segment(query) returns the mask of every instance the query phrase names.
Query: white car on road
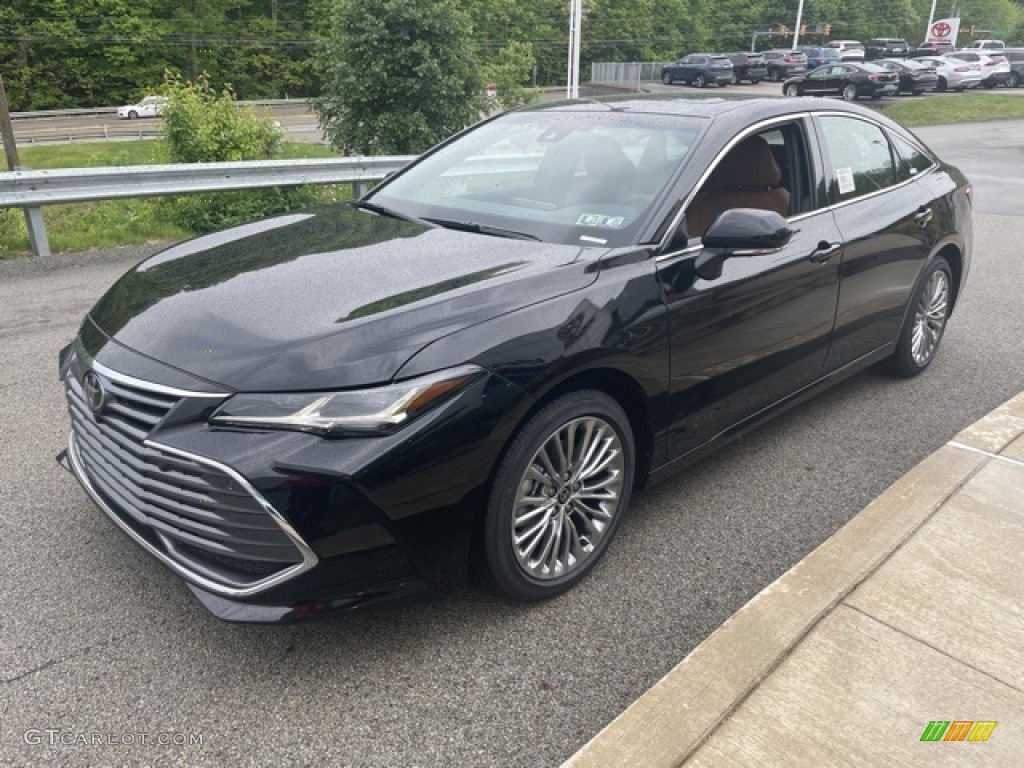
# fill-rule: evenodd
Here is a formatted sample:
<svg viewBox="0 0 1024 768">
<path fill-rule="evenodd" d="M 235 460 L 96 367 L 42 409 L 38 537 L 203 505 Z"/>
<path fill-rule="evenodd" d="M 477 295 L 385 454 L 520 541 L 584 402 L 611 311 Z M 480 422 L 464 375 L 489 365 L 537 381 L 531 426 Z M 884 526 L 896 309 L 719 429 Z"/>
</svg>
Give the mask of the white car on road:
<svg viewBox="0 0 1024 768">
<path fill-rule="evenodd" d="M 117 115 L 119 119 L 134 119 L 142 117 L 157 117 L 167 102 L 166 97 L 158 96 L 147 96 L 137 104 L 119 107 L 117 111 Z"/>
</svg>

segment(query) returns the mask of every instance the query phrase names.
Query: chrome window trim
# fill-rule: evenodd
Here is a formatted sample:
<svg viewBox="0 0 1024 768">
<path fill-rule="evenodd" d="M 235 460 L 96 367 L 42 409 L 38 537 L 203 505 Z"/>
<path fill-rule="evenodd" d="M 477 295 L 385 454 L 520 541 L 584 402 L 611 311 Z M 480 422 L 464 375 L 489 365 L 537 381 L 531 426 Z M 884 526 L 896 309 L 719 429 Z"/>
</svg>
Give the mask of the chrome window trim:
<svg viewBox="0 0 1024 768">
<path fill-rule="evenodd" d="M 206 465 L 226 474 L 254 498 L 280 527 L 296 547 L 302 557 L 302 561 L 270 576 L 243 587 L 226 586 L 193 571 L 156 548 L 121 519 L 99 494 L 90 481 L 79 456 L 75 435 L 72 430 L 68 440 L 68 455 L 73 473 L 92 500 L 116 525 L 139 545 L 178 575 L 191 584 L 212 593 L 229 598 L 243 598 L 257 594 L 294 578 L 314 567 L 318 562 L 317 556 L 303 539 L 283 517 L 244 477 L 227 465 L 146 439 L 143 445 Z"/>
<path fill-rule="evenodd" d="M 769 118 L 755 123 L 733 138 L 716 156 L 688 194 L 661 240 L 657 243 L 657 248 L 664 248 L 685 217 L 686 210 L 713 170 L 725 155 L 737 144 L 748 136 L 773 125 L 820 117 L 844 117 L 860 120 L 879 128 L 887 137 L 891 129 L 868 116 L 837 110 L 810 110 Z M 922 146 L 915 136 L 897 131 L 899 136 L 926 155 L 933 162 L 930 167 L 897 184 L 847 200 L 830 204 L 786 218 L 788 222 L 795 223 L 814 215 L 839 209 L 905 186 L 934 171 L 939 167 L 939 163 L 931 152 Z M 660 262 L 698 252 L 703 246 L 695 245 L 656 257 L 655 261 Z M 826 179 L 826 184 L 831 183 L 831 179 Z"/>
<path fill-rule="evenodd" d="M 232 392 L 211 393 L 191 391 L 159 384 L 135 378 L 113 370 L 101 364 L 83 354 L 83 360 L 87 368 L 91 369 L 115 382 L 138 389 L 180 398 L 228 398 Z"/>
</svg>

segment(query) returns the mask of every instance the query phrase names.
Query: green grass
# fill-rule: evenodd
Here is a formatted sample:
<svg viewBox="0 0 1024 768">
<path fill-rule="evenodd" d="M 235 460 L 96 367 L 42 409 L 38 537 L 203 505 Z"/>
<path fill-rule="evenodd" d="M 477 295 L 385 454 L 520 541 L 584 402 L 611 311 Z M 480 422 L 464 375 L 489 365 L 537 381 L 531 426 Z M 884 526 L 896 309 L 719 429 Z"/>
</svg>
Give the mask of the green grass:
<svg viewBox="0 0 1024 768">
<path fill-rule="evenodd" d="M 129 199 L 49 206 L 42 208 L 52 251 L 75 252 L 95 248 L 181 240 L 194 234 L 168 220 L 166 207 L 159 198 L 135 198 Z M 166 161 L 162 141 L 127 141 L 121 142 L 86 143 L 19 148 L 21 165 L 37 170 L 62 168 L 152 164 Z M 23 214 L 20 209 L 0 209 L 0 260 L 31 255 Z M 287 159 L 338 156 L 330 147 L 286 141 L 281 156 Z M 343 196 L 344 190 L 324 188 L 324 195 L 329 198 Z M 6 162 L 1 160 L 3 170 L 7 169 Z"/>
<path fill-rule="evenodd" d="M 891 104 L 879 105 L 880 111 L 888 117 L 906 126 L 912 126 L 985 121 L 1002 118 L 1024 118 L 1024 96 L 1016 95 L 985 93 L 962 93 L 944 96 L 908 98 Z"/>
</svg>

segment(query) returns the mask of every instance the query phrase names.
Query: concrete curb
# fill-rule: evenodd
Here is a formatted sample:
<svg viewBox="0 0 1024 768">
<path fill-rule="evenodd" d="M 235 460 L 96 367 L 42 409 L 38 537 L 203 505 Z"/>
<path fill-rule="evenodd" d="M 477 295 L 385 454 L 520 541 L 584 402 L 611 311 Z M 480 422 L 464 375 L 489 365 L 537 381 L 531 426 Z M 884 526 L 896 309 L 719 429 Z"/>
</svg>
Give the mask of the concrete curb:
<svg viewBox="0 0 1024 768">
<path fill-rule="evenodd" d="M 814 626 L 900 547 L 992 457 L 1024 433 L 1024 392 L 958 434 L 954 439 L 921 462 L 804 559 L 750 601 L 564 764 L 562 768 L 610 768 L 614 766 L 656 768 L 681 766 L 784 659 Z"/>
</svg>

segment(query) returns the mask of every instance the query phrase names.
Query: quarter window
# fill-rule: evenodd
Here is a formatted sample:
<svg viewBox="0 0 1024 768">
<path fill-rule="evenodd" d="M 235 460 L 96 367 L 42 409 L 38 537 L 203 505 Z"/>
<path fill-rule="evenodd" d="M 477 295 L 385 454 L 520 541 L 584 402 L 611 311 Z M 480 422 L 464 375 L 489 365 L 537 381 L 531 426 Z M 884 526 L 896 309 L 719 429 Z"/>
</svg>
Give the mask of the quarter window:
<svg viewBox="0 0 1024 768">
<path fill-rule="evenodd" d="M 892 133 L 891 138 L 897 155 L 898 179 L 903 181 L 928 169 L 934 164 L 932 159 L 914 145 Z"/>
<path fill-rule="evenodd" d="M 896 177 L 892 154 L 888 140 L 880 128 L 868 122 L 852 118 L 827 116 L 819 118 L 829 160 L 829 198 L 837 202 L 844 201 L 883 189 L 895 183 Z"/>
</svg>

